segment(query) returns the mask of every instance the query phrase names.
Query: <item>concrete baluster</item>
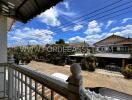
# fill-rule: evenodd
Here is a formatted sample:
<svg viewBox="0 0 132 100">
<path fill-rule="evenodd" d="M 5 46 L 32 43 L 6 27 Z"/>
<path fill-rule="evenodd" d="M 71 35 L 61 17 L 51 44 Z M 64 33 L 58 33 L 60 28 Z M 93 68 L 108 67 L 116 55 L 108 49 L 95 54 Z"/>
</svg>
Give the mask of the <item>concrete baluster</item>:
<svg viewBox="0 0 132 100">
<path fill-rule="evenodd" d="M 14 85 L 13 87 L 14 83 L 13 85 L 13 78 L 14 80 L 13 75 L 13 69 L 9 67 L 8 70 L 8 90 L 9 88 L 8 93 L 9 100 L 14 100 L 14 90 L 13 92 L 14 89 Z M 14 56 L 13 55 L 9 57 L 8 61 L 9 65 L 14 63 Z"/>
</svg>

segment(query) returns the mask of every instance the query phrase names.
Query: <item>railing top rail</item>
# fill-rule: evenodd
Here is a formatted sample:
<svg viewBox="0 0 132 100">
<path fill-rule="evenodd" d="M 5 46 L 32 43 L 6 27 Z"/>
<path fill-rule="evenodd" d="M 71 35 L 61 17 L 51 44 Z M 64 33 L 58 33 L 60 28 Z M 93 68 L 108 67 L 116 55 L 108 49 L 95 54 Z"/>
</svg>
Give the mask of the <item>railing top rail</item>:
<svg viewBox="0 0 132 100">
<path fill-rule="evenodd" d="M 28 68 L 20 66 L 21 65 L 12 64 L 8 64 L 9 68 L 11 68 L 25 75 L 38 82 L 49 88 L 54 91 L 67 98 L 68 98 L 69 91 L 68 90 L 68 84 L 65 82 L 60 81 L 55 79 L 52 77 L 45 74 L 43 74 Z"/>
</svg>

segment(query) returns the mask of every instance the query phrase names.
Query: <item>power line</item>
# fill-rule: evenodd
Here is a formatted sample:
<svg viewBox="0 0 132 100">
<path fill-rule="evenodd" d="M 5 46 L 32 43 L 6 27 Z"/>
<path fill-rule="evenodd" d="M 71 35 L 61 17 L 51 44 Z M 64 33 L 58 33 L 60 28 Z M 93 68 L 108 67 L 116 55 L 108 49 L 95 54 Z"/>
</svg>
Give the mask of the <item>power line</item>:
<svg viewBox="0 0 132 100">
<path fill-rule="evenodd" d="M 92 12 L 89 13 L 89 12 L 86 13 L 81 16 L 79 16 L 76 18 L 72 20 L 69 19 L 63 16 L 66 20 L 73 21 L 77 21 L 75 20 L 81 19 L 81 17 L 85 16 L 93 12 L 94 14 L 96 10 L 99 10 L 97 9 L 93 11 L 92 9 Z M 110 0 L 106 0 L 103 4 L 106 4 L 108 2 L 110 2 Z M 62 25 L 62 26 L 70 23 L 67 22 Z M 115 2 L 109 5 L 116 4 L 118 2 Z M 83 11 L 81 12 L 87 12 L 85 11 L 87 10 Z M 120 2 L 121 0 L 118 1 Z M 100 7 L 99 9 L 101 9 Z M 102 7 L 102 9 L 103 9 L 103 8 Z M 107 6 L 108 6 L 108 5 L 107 5 Z"/>
<path fill-rule="evenodd" d="M 88 16 L 100 11 L 112 6 L 117 4 L 121 2 L 122 1 L 124 0 L 119 0 L 117 1 L 112 3 L 108 5 L 101 8 L 95 10 L 89 13 L 87 13 L 73 20 L 74 21 L 76 21 Z M 61 26 L 57 28 L 62 28 L 69 25 L 69 23 L 66 23 Z"/>
<path fill-rule="evenodd" d="M 119 16 L 126 14 L 132 11 L 125 11 L 127 12 L 123 12 L 119 14 L 109 17 L 105 15 L 102 16 L 91 20 L 88 21 L 90 21 L 99 19 L 105 20 Z M 108 15 L 112 15 L 110 14 L 116 13 L 118 11 L 114 12 L 107 14 Z M 121 10 L 117 10 L 119 11 L 118 12 L 123 11 Z M 57 32 L 61 32 L 59 31 L 54 31 Z M 86 23 L 85 25 L 87 25 Z M 129 8 L 129 7 L 128 6 L 128 8 Z M 106 17 L 108 18 L 105 18 Z M 104 18 L 105 19 L 103 19 L 103 18 Z"/>
<path fill-rule="evenodd" d="M 130 6 L 125 8 L 124 8 L 117 11 L 113 12 L 110 13 L 96 18 L 89 20 L 88 21 L 98 20 L 106 17 L 115 13 L 121 12 L 130 8 L 132 8 L 132 6 Z M 126 13 L 130 13 L 128 12 L 123 12 L 123 13 L 118 15 L 118 16 L 121 15 L 125 14 Z M 56 30 L 58 31 L 53 31 L 56 32 L 60 32 L 60 30 Z M 106 19 L 111 18 L 113 17 L 109 17 Z M 115 18 L 117 16 L 116 14 Z M 77 23 L 76 22 L 76 24 L 77 24 Z M 71 26 L 71 25 L 70 24 L 70 26 Z M 69 27 L 69 26 L 68 25 L 68 27 Z"/>
<path fill-rule="evenodd" d="M 112 12 L 108 14 L 105 14 L 105 15 L 96 18 L 92 18 L 93 17 L 96 16 L 97 14 L 99 15 L 103 13 L 104 14 L 104 12 L 107 12 L 119 7 L 124 6 L 124 4 L 126 5 L 126 4 L 130 4 L 132 1 L 127 2 L 117 6 L 117 7 L 112 8 L 106 11 L 104 11 L 96 14 L 96 15 L 90 17 L 88 21 L 97 20 L 97 19 L 101 19 L 109 15 L 111 15 L 115 13 L 121 12 L 132 7 L 132 6 L 129 6 L 129 7 L 124 8 L 114 12 Z M 81 21 L 76 22 L 76 25 L 78 22 L 81 22 L 87 20 L 88 18 L 87 19 L 82 19 Z M 60 30 L 55 30 L 54 32 L 59 32 Z M 67 25 L 68 27 L 74 24 Z M 111 17 L 110 17 L 111 18 Z M 90 18 L 91 18 L 91 19 Z"/>
<path fill-rule="evenodd" d="M 112 5 L 114 5 L 121 2 L 122 1 L 124 0 L 119 0 L 117 1 L 112 3 L 108 5 L 101 8 L 95 10 L 89 13 L 83 15 L 79 17 L 78 18 L 73 20 L 74 21 L 78 20 L 84 17 L 85 16 L 90 15 L 94 13 L 104 9 L 111 6 Z M 65 26 L 70 24 L 68 23 L 63 24 L 62 26 L 60 26 L 60 28 Z M 17 29 L 22 27 L 20 26 L 20 27 L 17 28 Z M 22 26 L 27 25 L 25 24 L 23 25 Z M 55 30 L 59 28 L 59 27 L 55 29 Z M 106 1 L 108 2 L 110 0 Z"/>
<path fill-rule="evenodd" d="M 74 25 L 76 23 L 77 23 L 84 21 L 88 19 L 90 19 L 94 17 L 105 13 L 113 10 L 114 8 L 114 10 L 125 5 L 132 3 L 132 1 L 131 1 L 124 3 L 115 7 L 105 11 L 98 13 L 87 18 L 82 19 L 77 21 L 74 23 L 71 23 L 64 26 L 66 27 L 62 26 L 59 28 L 64 28 Z M 131 6 L 124 8 L 120 10 L 113 13 L 112 14 L 116 13 L 117 12 L 125 10 L 131 8 L 132 6 Z M 55 31 L 60 29 L 55 29 L 57 30 L 52 30 Z M 108 13 L 107 15 L 109 15 Z"/>
<path fill-rule="evenodd" d="M 112 16 L 101 20 L 106 20 L 112 18 L 123 15 L 128 13 L 132 11 L 132 10 L 118 14 L 114 16 Z M 95 18 L 95 20 L 96 20 L 96 19 Z M 91 19 L 91 21 L 92 21 L 92 20 Z"/>
<path fill-rule="evenodd" d="M 131 6 L 124 8 L 114 12 L 108 14 L 98 18 L 96 20 L 100 19 L 108 15 L 111 15 L 118 12 L 126 10 L 130 8 L 132 8 L 132 6 Z M 94 18 L 93 20 L 95 20 Z"/>
<path fill-rule="evenodd" d="M 128 13 L 132 12 L 132 10 L 128 11 L 127 11 L 113 16 L 102 19 L 103 20 L 107 20 L 111 18 L 114 18 L 119 16 L 124 15 Z M 86 23 L 82 25 L 88 25 Z M 62 34 L 58 34 L 60 35 Z M 92 21 L 92 20 L 91 19 L 91 21 Z M 68 29 L 68 31 L 69 31 L 69 30 Z M 58 32 L 59 32 L 59 31 L 58 30 Z M 59 36 L 59 37 L 60 37 L 61 36 Z"/>
</svg>

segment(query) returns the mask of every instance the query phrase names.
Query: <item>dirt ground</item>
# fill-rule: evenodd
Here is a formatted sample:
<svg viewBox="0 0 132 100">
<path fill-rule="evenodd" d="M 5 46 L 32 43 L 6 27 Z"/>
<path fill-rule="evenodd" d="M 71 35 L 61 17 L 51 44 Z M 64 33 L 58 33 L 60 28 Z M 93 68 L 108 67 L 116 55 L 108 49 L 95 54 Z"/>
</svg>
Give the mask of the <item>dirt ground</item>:
<svg viewBox="0 0 132 100">
<path fill-rule="evenodd" d="M 84 88 L 85 87 L 105 87 L 109 88 L 122 92 L 132 95 L 132 79 L 130 80 L 122 78 L 124 77 L 119 77 L 115 75 L 116 76 L 110 75 L 108 75 L 95 72 L 82 71 L 83 81 Z M 59 66 L 45 63 L 32 61 L 31 63 L 26 66 L 28 66 L 40 71 L 41 71 L 48 74 L 58 73 L 62 73 L 68 75 L 72 74 L 70 72 L 70 71 L 69 67 Z"/>
</svg>

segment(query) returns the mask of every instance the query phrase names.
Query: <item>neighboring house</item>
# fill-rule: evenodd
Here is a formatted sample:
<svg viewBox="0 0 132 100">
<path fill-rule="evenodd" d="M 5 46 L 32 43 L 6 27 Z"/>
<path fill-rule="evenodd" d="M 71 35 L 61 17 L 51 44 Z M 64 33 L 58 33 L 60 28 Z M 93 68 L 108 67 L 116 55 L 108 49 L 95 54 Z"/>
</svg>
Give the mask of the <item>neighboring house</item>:
<svg viewBox="0 0 132 100">
<path fill-rule="evenodd" d="M 76 54 L 83 54 L 86 53 L 84 54 L 94 53 L 95 51 L 95 47 L 93 45 L 89 45 L 89 44 L 85 42 L 81 42 L 79 43 L 69 43 L 68 46 L 76 49 Z"/>
<path fill-rule="evenodd" d="M 96 47 L 96 51 L 98 52 L 113 53 L 125 54 L 128 53 L 129 54 L 132 50 L 132 38 L 127 38 L 115 35 L 112 35 L 100 41 L 95 43 L 94 46 Z"/>
<path fill-rule="evenodd" d="M 102 63 L 106 65 L 108 65 L 112 63 L 113 64 L 115 64 L 119 66 L 119 67 L 123 67 L 127 65 L 125 64 L 130 64 L 132 61 L 130 60 L 132 60 L 131 56 L 132 52 L 132 38 L 127 38 L 116 35 L 112 35 L 102 40 L 95 43 L 94 45 L 96 50 L 96 54 L 93 56 L 96 56 L 98 58 L 98 62 L 101 63 L 101 67 L 102 65 Z"/>
<path fill-rule="evenodd" d="M 132 38 L 127 38 L 116 35 L 112 35 L 102 40 L 97 42 L 91 46 L 90 53 L 89 55 L 85 55 L 85 57 L 87 57 L 91 55 L 95 56 L 97 59 L 97 63 L 98 67 L 103 68 L 109 69 L 113 68 L 111 69 L 114 70 L 112 69 L 120 71 L 118 70 L 122 69 L 120 68 L 126 66 L 128 64 L 132 64 Z M 79 63 L 84 57 L 84 55 L 82 54 L 76 54 L 74 55 L 70 55 L 70 58 L 73 59 L 77 59 L 76 61 Z M 91 50 L 93 51 L 92 53 Z M 88 47 L 90 48 L 90 46 Z"/>
</svg>

